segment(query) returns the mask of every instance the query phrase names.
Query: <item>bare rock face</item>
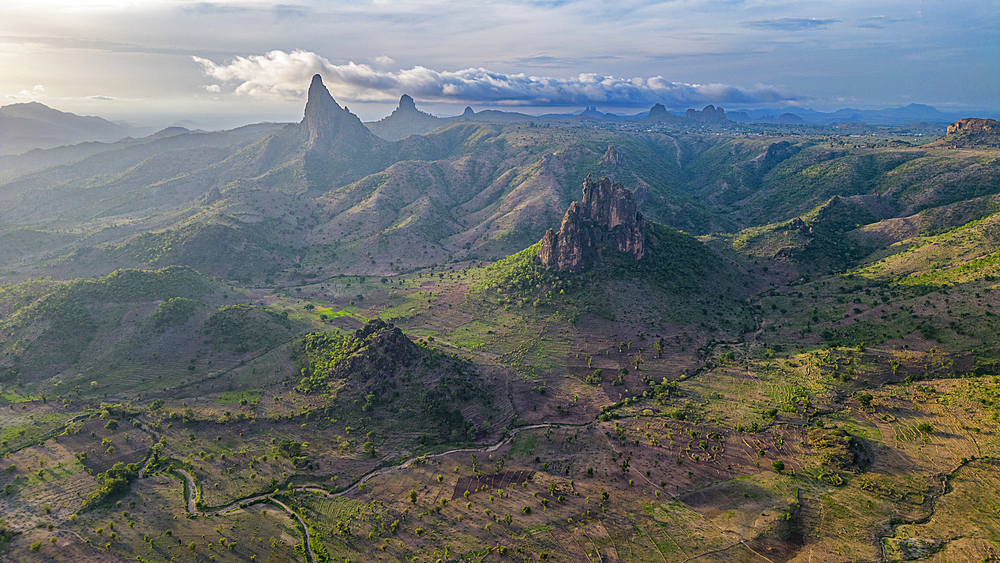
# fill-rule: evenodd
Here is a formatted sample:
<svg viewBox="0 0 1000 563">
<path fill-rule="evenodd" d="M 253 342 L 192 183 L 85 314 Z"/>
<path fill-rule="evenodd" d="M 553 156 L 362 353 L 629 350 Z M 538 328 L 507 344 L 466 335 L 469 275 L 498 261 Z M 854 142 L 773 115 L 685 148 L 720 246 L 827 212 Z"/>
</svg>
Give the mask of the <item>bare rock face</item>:
<svg viewBox="0 0 1000 563">
<path fill-rule="evenodd" d="M 624 151 L 621 147 L 611 144 L 608 148 L 604 156 L 604 161 L 615 166 L 622 167 L 627 164 L 627 158 Z"/>
<path fill-rule="evenodd" d="M 644 219 L 636 210 L 633 195 L 630 191 L 606 178 L 595 181 L 589 174 L 584 183 L 582 203 L 573 202 L 565 214 L 559 231 L 548 230 L 543 237 L 539 251 L 539 259 L 548 267 L 563 271 L 582 272 L 590 266 L 597 254 L 597 244 L 602 241 L 608 241 L 619 250 L 630 254 L 638 260 L 645 257 Z"/>
<path fill-rule="evenodd" d="M 964 118 L 948 126 L 946 135 L 934 144 L 950 148 L 995 148 L 1000 147 L 1000 122 L 992 119 L 974 118 Z"/>
<path fill-rule="evenodd" d="M 646 119 L 657 121 L 661 121 L 670 119 L 675 117 L 667 111 L 664 105 L 660 103 L 656 103 L 651 109 Z"/>
<path fill-rule="evenodd" d="M 407 113 L 418 112 L 415 106 L 415 103 L 412 97 L 406 94 L 403 94 L 400 99 L 398 106 L 398 111 Z"/>
<path fill-rule="evenodd" d="M 572 202 L 563 219 L 558 234 L 550 228 L 543 237 L 541 246 L 539 250 L 539 256 L 543 263 L 550 268 L 578 273 L 584 271 L 591 262 L 595 253 L 595 244 L 593 227 L 581 211 L 581 206 L 576 202 Z"/>
<path fill-rule="evenodd" d="M 685 117 L 692 120 L 710 123 L 724 123 L 728 121 L 725 112 L 721 107 L 717 108 L 710 104 L 700 111 L 693 109 L 688 109 L 685 115 Z"/>
<path fill-rule="evenodd" d="M 1000 132 L 1000 122 L 992 119 L 972 118 L 966 118 L 949 125 L 946 133 L 950 135 L 962 132 Z"/>
<path fill-rule="evenodd" d="M 308 97 L 303 120 L 300 125 L 303 134 L 306 138 L 310 148 L 324 152 L 343 152 L 351 155 L 360 146 L 367 148 L 372 145 L 371 135 L 360 119 L 345 107 L 341 108 L 330 94 L 323 83 L 321 76 L 317 74 L 313 78 L 308 93 Z"/>
</svg>

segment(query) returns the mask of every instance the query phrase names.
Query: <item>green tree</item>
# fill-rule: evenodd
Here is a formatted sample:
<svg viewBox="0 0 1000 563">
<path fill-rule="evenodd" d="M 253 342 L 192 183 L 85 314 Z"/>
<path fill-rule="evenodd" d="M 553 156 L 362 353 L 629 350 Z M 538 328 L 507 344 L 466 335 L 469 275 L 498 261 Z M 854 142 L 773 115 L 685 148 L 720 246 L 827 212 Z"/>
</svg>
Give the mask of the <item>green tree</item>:
<svg viewBox="0 0 1000 563">
<path fill-rule="evenodd" d="M 860 405 L 865 408 L 870 408 L 873 397 L 870 393 L 864 392 L 857 395 L 857 399 Z"/>
</svg>

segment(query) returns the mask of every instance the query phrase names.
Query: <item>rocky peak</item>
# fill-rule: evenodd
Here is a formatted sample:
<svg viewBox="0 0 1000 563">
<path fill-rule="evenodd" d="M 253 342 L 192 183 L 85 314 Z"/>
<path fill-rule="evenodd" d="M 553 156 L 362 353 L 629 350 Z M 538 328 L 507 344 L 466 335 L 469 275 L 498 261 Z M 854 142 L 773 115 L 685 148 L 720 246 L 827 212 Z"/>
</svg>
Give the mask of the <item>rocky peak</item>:
<svg viewBox="0 0 1000 563">
<path fill-rule="evenodd" d="M 330 151 L 344 148 L 344 145 L 353 145 L 360 139 L 369 137 L 369 132 L 357 116 L 350 112 L 346 107 L 342 108 L 338 105 L 323 83 L 321 76 L 317 74 L 312 77 L 303 119 L 301 123 L 302 132 L 311 148 Z"/>
<path fill-rule="evenodd" d="M 992 119 L 972 118 L 965 118 L 948 126 L 947 131 L 948 135 L 964 132 L 1000 132 L 1000 122 Z"/>
<path fill-rule="evenodd" d="M 991 148 L 1000 147 L 1000 122 L 992 119 L 974 118 L 964 118 L 948 126 L 946 135 L 934 144 L 950 148 Z"/>
<path fill-rule="evenodd" d="M 469 106 L 467 106 L 464 111 L 462 115 L 463 118 L 470 118 L 474 117 L 475 113 L 473 109 Z"/>
<path fill-rule="evenodd" d="M 383 139 L 391 141 L 397 141 L 414 134 L 424 134 L 440 126 L 442 121 L 435 116 L 417 109 L 411 96 L 404 94 L 400 99 L 398 106 L 390 115 L 376 122 L 369 124 L 370 131 Z"/>
<path fill-rule="evenodd" d="M 723 123 L 728 121 L 725 112 L 721 107 L 717 108 L 710 104 L 700 111 L 693 109 L 688 109 L 685 115 L 686 118 L 709 123 Z"/>
<path fill-rule="evenodd" d="M 580 204 L 576 202 L 572 202 L 563 219 L 558 233 L 549 228 L 543 237 L 539 251 L 539 258 L 548 267 L 560 270 L 579 273 L 585 270 L 593 260 L 596 251 L 593 227 L 582 212 Z"/>
<path fill-rule="evenodd" d="M 648 119 L 657 120 L 667 118 L 671 115 L 667 110 L 664 105 L 660 103 L 656 103 L 651 109 L 647 117 Z"/>
<path fill-rule="evenodd" d="M 637 259 L 645 257 L 644 221 L 641 214 L 637 212 L 632 192 L 604 177 L 595 181 L 589 174 L 584 183 L 582 203 L 573 202 L 565 214 L 558 232 L 548 229 L 541 242 L 539 257 L 547 267 L 570 272 L 581 272 L 588 268 L 597 254 L 598 243 L 606 241 L 619 250 L 630 254 Z"/>
<path fill-rule="evenodd" d="M 621 147 L 611 144 L 608 148 L 604 156 L 604 160 L 606 163 L 621 167 L 626 165 L 627 159 L 624 151 Z"/>
<path fill-rule="evenodd" d="M 413 116 L 426 117 L 434 118 L 435 117 L 416 108 L 414 100 L 411 96 L 405 94 L 401 96 L 398 106 L 386 120 L 395 118 L 396 119 Z"/>
<path fill-rule="evenodd" d="M 398 106 L 397 111 L 404 112 L 414 112 L 418 111 L 415 106 L 415 103 L 412 97 L 406 94 L 403 94 L 400 99 Z"/>
<path fill-rule="evenodd" d="M 345 350 L 350 351 L 346 373 L 355 373 L 386 371 L 393 371 L 397 364 L 407 365 L 419 355 L 418 347 L 397 327 L 380 319 L 373 319 L 356 331 L 349 339 L 345 346 Z"/>
</svg>

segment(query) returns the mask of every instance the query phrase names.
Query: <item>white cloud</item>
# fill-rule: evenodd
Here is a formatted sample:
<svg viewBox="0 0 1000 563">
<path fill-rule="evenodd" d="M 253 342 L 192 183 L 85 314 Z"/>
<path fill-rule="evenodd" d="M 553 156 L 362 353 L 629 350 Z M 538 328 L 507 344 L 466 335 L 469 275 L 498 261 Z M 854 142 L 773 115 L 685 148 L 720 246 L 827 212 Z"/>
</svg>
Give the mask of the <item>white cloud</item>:
<svg viewBox="0 0 1000 563">
<path fill-rule="evenodd" d="M 214 84 L 210 85 L 204 85 L 202 86 L 206 91 L 216 93 L 220 93 L 222 88 L 218 85 Z"/>
<path fill-rule="evenodd" d="M 396 61 L 390 57 L 386 55 L 382 55 L 377 57 L 373 60 L 376 64 L 384 66 L 393 64 Z"/>
<path fill-rule="evenodd" d="M 40 85 L 36 85 L 33 89 L 34 92 L 39 92 L 37 93 L 44 92 L 44 89 L 43 85 L 38 84 Z"/>
<path fill-rule="evenodd" d="M 394 72 L 375 70 L 370 65 L 350 63 L 338 65 L 312 52 L 298 50 L 288 53 L 276 50 L 262 55 L 235 58 L 222 65 L 201 57 L 193 57 L 206 75 L 221 81 L 237 83 L 234 94 L 276 98 L 300 98 L 308 87 L 312 75 L 320 74 L 334 97 L 344 101 L 393 101 L 405 93 L 423 101 L 468 102 L 542 106 L 595 105 L 629 107 L 645 107 L 657 102 L 673 107 L 710 103 L 745 104 L 756 103 L 795 102 L 805 98 L 777 87 L 760 84 L 750 87 L 721 84 L 693 84 L 670 81 L 661 76 L 626 78 L 584 73 L 572 78 L 563 78 L 497 73 L 484 68 L 471 68 L 455 71 L 438 71 L 419 66 Z"/>
</svg>

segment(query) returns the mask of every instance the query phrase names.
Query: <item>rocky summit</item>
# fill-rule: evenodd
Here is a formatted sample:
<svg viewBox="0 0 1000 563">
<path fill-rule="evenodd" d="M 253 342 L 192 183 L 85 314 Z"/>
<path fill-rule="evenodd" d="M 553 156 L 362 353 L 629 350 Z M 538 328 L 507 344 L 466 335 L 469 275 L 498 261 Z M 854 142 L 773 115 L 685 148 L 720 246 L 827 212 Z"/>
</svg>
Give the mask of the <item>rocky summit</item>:
<svg viewBox="0 0 1000 563">
<path fill-rule="evenodd" d="M 581 272 L 587 269 L 596 255 L 598 244 L 605 240 L 619 250 L 628 253 L 638 260 L 645 255 L 644 221 L 642 215 L 637 212 L 632 192 L 607 178 L 594 180 L 588 175 L 583 186 L 583 199 L 581 203 L 573 202 L 565 214 L 558 232 L 549 229 L 542 239 L 538 254 L 544 265 L 562 271 Z"/>
<path fill-rule="evenodd" d="M 1000 131 L 1000 122 L 992 119 L 972 118 L 965 118 L 949 125 L 947 129 L 947 135 L 963 132 L 983 132 Z"/>
<path fill-rule="evenodd" d="M 403 94 L 399 101 L 398 107 L 388 116 L 376 122 L 368 124 L 369 129 L 378 136 L 386 140 L 393 141 L 400 140 L 414 134 L 425 134 L 443 125 L 447 121 L 417 109 L 414 99 L 407 94 Z"/>
<path fill-rule="evenodd" d="M 703 110 L 699 111 L 692 108 L 687 110 L 685 117 L 691 120 L 699 121 L 709 123 L 724 123 L 728 121 L 724 109 L 720 107 L 717 108 L 709 103 Z"/>
<path fill-rule="evenodd" d="M 360 150 L 372 148 L 374 138 L 358 117 L 346 107 L 340 108 L 323 83 L 321 76 L 317 74 L 312 79 L 308 93 L 308 97 L 303 119 L 300 126 L 303 135 L 306 139 L 310 149 L 331 153 L 345 153 L 352 154 Z"/>
<path fill-rule="evenodd" d="M 948 126 L 946 135 L 936 143 L 942 146 L 950 148 L 975 148 L 1000 147 L 1000 122 L 994 119 L 974 118 L 965 118 L 953 123 Z"/>
</svg>

